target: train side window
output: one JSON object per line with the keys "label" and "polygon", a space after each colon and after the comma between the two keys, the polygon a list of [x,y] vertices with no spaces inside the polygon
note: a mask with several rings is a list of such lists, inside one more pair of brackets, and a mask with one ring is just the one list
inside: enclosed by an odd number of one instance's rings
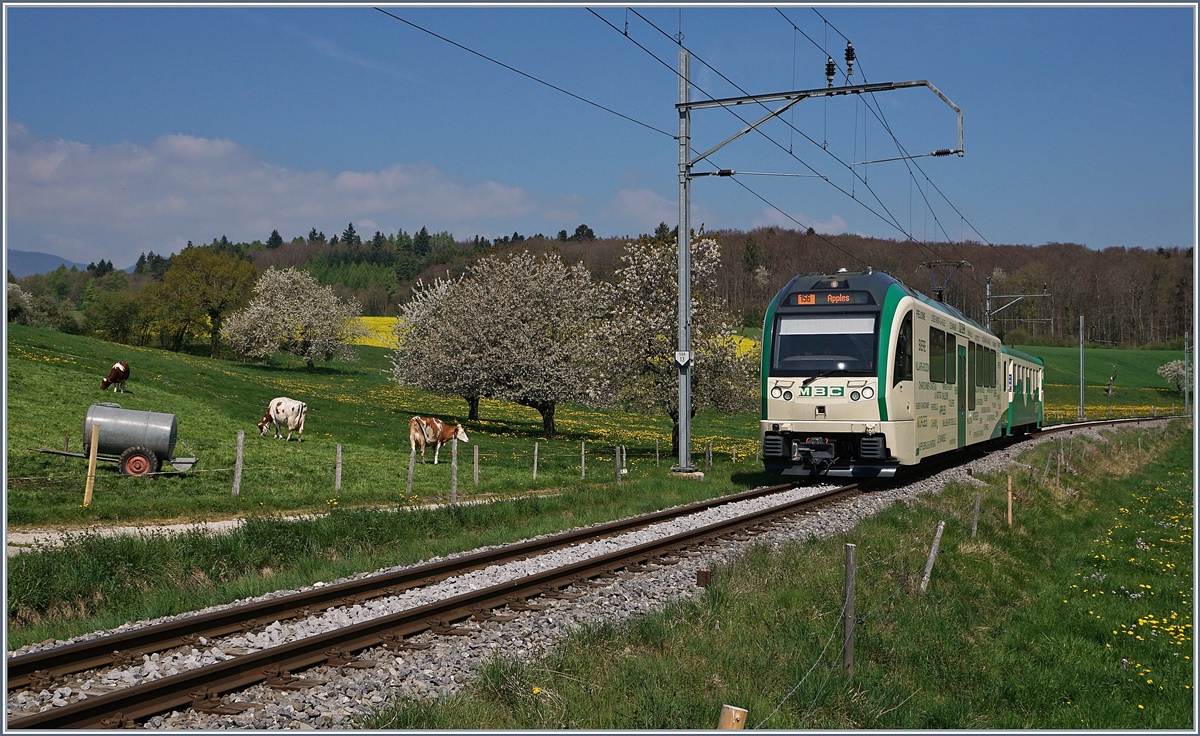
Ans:
{"label": "train side window", "polygon": [[945,353],[946,343],[946,335],[944,331],[934,328],[930,328],[930,336],[929,375],[930,381],[941,383],[945,382],[946,357]]}
{"label": "train side window", "polygon": [[974,410],[976,406],[976,391],[977,347],[975,342],[968,342],[967,349],[967,367],[966,371],[967,393],[968,402],[967,409]]}
{"label": "train side window", "polygon": [[957,343],[956,336],[948,333],[946,335],[946,367],[945,371],[946,383],[955,385],[957,376]]}
{"label": "train side window", "polygon": [[913,380],[913,358],[912,343],[913,321],[912,312],[908,311],[902,321],[897,338],[894,367],[893,372],[893,387],[905,380],[909,381]]}

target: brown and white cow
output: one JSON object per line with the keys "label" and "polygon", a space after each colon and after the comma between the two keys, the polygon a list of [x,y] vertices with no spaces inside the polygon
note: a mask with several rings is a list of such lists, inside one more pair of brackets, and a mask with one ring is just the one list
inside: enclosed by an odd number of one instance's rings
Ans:
{"label": "brown and white cow", "polygon": [[438,464],[438,457],[441,447],[455,439],[464,442],[469,442],[468,438],[461,424],[453,426],[433,417],[414,416],[410,420],[410,448],[414,451],[419,448],[421,452],[422,463],[424,463],[425,447],[429,445],[435,446],[435,455],[434,464]]}
{"label": "brown and white cow", "polygon": [[111,385],[115,393],[118,391],[125,394],[125,384],[130,374],[130,370],[128,364],[123,361],[117,361],[112,367],[106,377],[102,378],[101,384],[101,389],[105,390]]}
{"label": "brown and white cow", "polygon": [[293,432],[297,432],[297,440],[301,442],[307,408],[305,403],[285,397],[278,397],[271,400],[264,416],[258,423],[260,431],[260,437],[265,436],[268,426],[274,425],[276,438],[282,438],[281,428],[286,426],[287,432],[286,441],[290,441]]}

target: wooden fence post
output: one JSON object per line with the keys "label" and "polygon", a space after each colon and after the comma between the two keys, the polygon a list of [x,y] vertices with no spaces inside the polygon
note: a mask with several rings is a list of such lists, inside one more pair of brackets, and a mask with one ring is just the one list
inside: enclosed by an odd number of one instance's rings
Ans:
{"label": "wooden fence post", "polygon": [[586,478],[586,440],[581,441],[581,480]]}
{"label": "wooden fence post", "polygon": [[618,485],[622,484],[621,470],[620,446],[614,446],[614,462],[616,478]]}
{"label": "wooden fence post", "polygon": [[939,521],[936,531],[931,550],[920,586],[920,591],[924,594],[930,580],[932,569],[937,555],[941,537],[944,529],[945,521]]}
{"label": "wooden fence post", "polygon": [[244,430],[238,430],[236,448],[236,455],[234,475],[232,491],[232,496],[237,497],[240,493],[240,487],[243,465]]}
{"label": "wooden fence post", "polygon": [[458,462],[458,441],[456,437],[451,440],[452,453],[451,468],[451,505],[457,505],[457,484]]}
{"label": "wooden fence post", "polygon": [[855,620],[855,581],[856,559],[856,545],[848,542],[845,546],[845,609],[843,625],[844,632],[843,669],[848,676],[852,676],[854,655],[853,638]]}
{"label": "wooden fence post", "polygon": [[655,443],[656,467],[660,466],[659,440],[660,439],[656,438]]}
{"label": "wooden fence post", "polygon": [[339,442],[336,447],[335,480],[335,495],[340,497],[340,493],[342,482],[342,446]]}
{"label": "wooden fence post", "polygon": [[411,495],[412,491],[414,467],[415,463],[415,447],[410,449],[410,461],[408,466],[406,490],[406,498]]}
{"label": "wooden fence post", "polygon": [[971,532],[971,537],[972,539],[976,538],[978,521],[980,510],[981,494],[977,493],[975,497],[974,510]]}
{"label": "wooden fence post", "polygon": [[1007,517],[1008,525],[1011,529],[1013,520],[1012,511],[1013,504],[1012,483],[1012,478],[1010,474],[1008,477],[1007,492]]}
{"label": "wooden fence post", "polygon": [[473,452],[474,456],[473,463],[474,484],[477,491],[478,490],[479,482],[479,446],[477,443],[473,445]]}
{"label": "wooden fence post", "polygon": [[95,422],[92,424],[91,437],[91,441],[88,453],[88,467],[83,504],[85,508],[90,507],[92,501],[97,461],[99,430],[99,423]]}
{"label": "wooden fence post", "polygon": [[726,704],[722,706],[722,709],[718,725],[718,730],[740,730],[744,728],[747,710]]}
{"label": "wooden fence post", "polygon": [[706,472],[711,471],[712,459],[712,444],[711,440],[706,442],[705,455]]}

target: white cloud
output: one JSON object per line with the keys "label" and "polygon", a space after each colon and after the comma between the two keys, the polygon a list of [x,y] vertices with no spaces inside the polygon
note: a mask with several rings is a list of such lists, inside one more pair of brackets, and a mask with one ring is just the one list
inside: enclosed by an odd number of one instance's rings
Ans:
{"label": "white cloud", "polygon": [[330,235],[341,232],[351,221],[365,238],[376,230],[448,230],[457,236],[554,229],[580,218],[580,201],[572,195],[536,196],[520,187],[494,181],[454,178],[426,163],[394,164],[376,171],[298,171],[266,161],[232,141],[177,134],[161,136],[146,147],[128,143],[92,147],[73,141],[39,139],[16,123],[10,126],[6,159],[8,244],[15,249],[50,252],[81,263],[107,258],[119,267],[132,264],[143,251],[170,254],[190,240],[200,245],[224,234],[234,241],[266,240],[273,228],[289,239],[315,227]]}

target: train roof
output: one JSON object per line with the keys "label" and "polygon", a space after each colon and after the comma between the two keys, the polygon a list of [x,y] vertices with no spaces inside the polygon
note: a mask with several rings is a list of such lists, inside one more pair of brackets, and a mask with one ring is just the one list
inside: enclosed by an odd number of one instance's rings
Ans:
{"label": "train roof", "polygon": [[1025,360],[1034,363],[1034,364],[1044,366],[1044,360],[1040,357],[1025,353],[1021,351],[1002,345],[1002,353],[1009,355],[1015,358]]}
{"label": "train roof", "polygon": [[959,310],[948,304],[935,300],[905,284],[886,272],[869,269],[865,271],[841,271],[832,274],[814,273],[795,277],[785,288],[786,293],[824,289],[853,289],[871,292],[879,304],[883,303],[884,296],[889,288],[894,285],[899,287],[908,295],[931,308],[968,323],[980,330],[994,337],[994,333],[965,315]]}

